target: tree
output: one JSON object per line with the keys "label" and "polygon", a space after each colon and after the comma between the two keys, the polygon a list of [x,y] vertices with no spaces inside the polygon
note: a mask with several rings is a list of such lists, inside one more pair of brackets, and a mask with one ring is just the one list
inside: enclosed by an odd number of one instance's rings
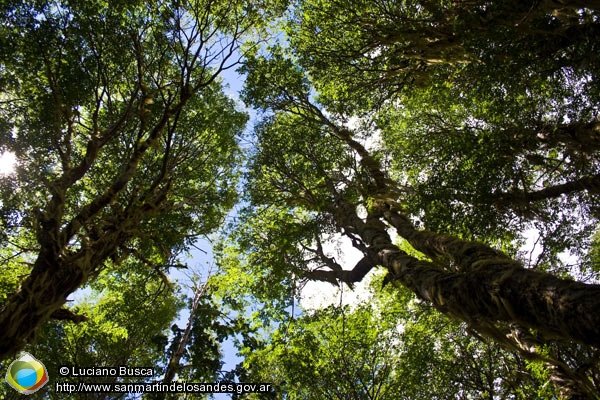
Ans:
{"label": "tree", "polygon": [[222,91],[219,75],[239,62],[240,39],[267,18],[268,5],[239,2],[208,1],[161,2],[125,1],[114,3],[82,1],[22,2],[4,2],[1,7],[2,23],[2,148],[16,153],[19,163],[16,175],[2,181],[2,271],[4,292],[0,306],[0,358],[12,357],[47,320],[58,317],[75,321],[83,318],[61,308],[71,293],[95,277],[109,265],[119,265],[128,258],[138,259],[152,270],[163,271],[185,245],[218,226],[235,199],[236,168],[240,155],[236,140],[247,118]]}
{"label": "tree", "polygon": [[[542,233],[541,245],[548,250],[539,264],[558,264],[555,254],[570,248],[584,247],[597,222],[598,158],[598,91],[594,84],[600,66],[597,58],[598,6],[597,2],[526,2],[516,6],[509,2],[470,2],[450,3],[434,1],[325,2],[316,0],[298,2],[288,29],[293,51],[319,91],[319,100],[329,111],[338,110],[346,114],[379,112],[377,124],[390,156],[391,175],[407,187],[405,203],[412,214],[424,214],[423,221],[428,228],[456,233],[466,237],[493,237],[504,245],[524,226],[534,227]],[[561,243],[555,240],[559,237],[570,237]],[[460,223],[467,214],[468,223]]]}
{"label": "tree", "polygon": [[[243,68],[248,74],[245,95],[247,102],[265,111],[266,115],[256,129],[257,149],[249,167],[247,191],[249,204],[235,234],[239,251],[248,252],[241,268],[250,268],[255,276],[264,276],[262,282],[273,280],[284,283],[292,294],[294,278],[353,283],[359,281],[377,264],[389,271],[386,282],[399,282],[444,314],[467,323],[470,329],[528,357],[539,357],[554,366],[552,372],[564,395],[594,398],[593,378],[582,376],[557,355],[543,355],[535,344],[559,341],[581,343],[592,348],[598,345],[599,303],[600,286],[578,282],[538,270],[524,268],[520,260],[471,237],[497,244],[497,237],[484,230],[482,235],[464,235],[470,223],[452,232],[452,213],[439,213],[453,234],[417,227],[413,221],[431,214],[431,210],[411,208],[401,173],[404,165],[397,166],[398,175],[386,171],[382,161],[403,156],[400,145],[396,150],[390,145],[368,149],[368,139],[376,138],[381,105],[397,110],[394,122],[405,123],[398,115],[404,110],[403,97],[389,93],[391,83],[387,81],[382,90],[359,73],[355,79],[341,80],[350,69],[344,62],[369,53],[361,46],[354,56],[334,58],[338,37],[352,41],[356,37],[347,31],[363,29],[361,24],[342,25],[339,36],[328,30],[332,21],[318,13],[329,6],[316,2],[301,2],[291,27],[315,27],[312,32],[324,39],[316,46],[305,37],[294,36],[287,50],[274,47],[247,62]],[[347,236],[364,255],[353,270],[344,270],[317,245],[334,232]],[[535,114],[537,106],[562,101],[563,97],[552,97],[575,87],[560,84],[564,64],[577,62],[579,56],[553,58],[565,50],[561,47],[550,53],[559,76],[548,91],[537,90],[545,99],[520,102]],[[468,68],[459,69],[460,60],[449,61],[442,58],[441,65],[447,72],[432,71],[416,86],[427,87],[426,95],[430,97],[438,85],[460,77],[466,80]],[[505,43],[506,35],[493,42],[473,41],[480,49],[470,51],[475,55],[501,57],[493,50]],[[584,27],[574,20],[568,23],[584,31],[597,29],[592,5],[581,11]],[[391,229],[422,254],[416,257],[398,248],[387,232]],[[565,166],[571,171],[581,173],[583,161],[595,172],[596,160],[580,152],[572,166]],[[460,165],[461,141],[452,142],[443,148],[450,160]],[[380,61],[393,59],[385,46],[379,44],[370,49]],[[539,176],[539,163],[519,163],[520,167],[531,177]],[[494,116],[517,93],[507,89],[507,99],[494,104]],[[399,29],[393,43],[411,42],[411,36]],[[542,7],[533,14],[542,21],[548,19],[549,9]],[[435,165],[438,160],[423,158],[420,162],[442,170],[445,164]],[[513,57],[517,66],[524,62],[514,53],[501,50],[502,57]],[[476,77],[495,71],[486,61]],[[584,114],[579,126],[593,123],[594,114]],[[548,77],[535,69],[532,79],[535,84]],[[432,194],[442,187],[430,180],[426,186]],[[485,176],[490,167],[470,161]],[[419,22],[426,24],[442,16],[438,12]],[[409,143],[412,137],[397,129],[394,133]],[[501,84],[506,75],[498,74],[488,80]],[[494,130],[491,143],[506,143]],[[445,109],[453,111],[449,96],[443,97]],[[525,76],[507,79],[507,87]],[[528,33],[521,38],[525,44],[532,38]],[[342,19],[358,13],[338,13]],[[379,102],[363,102],[364,95]],[[414,137],[424,137],[427,131],[421,130]],[[587,93],[594,94],[592,87],[586,83]],[[592,111],[596,97],[589,97]],[[555,33],[568,27],[548,29]],[[543,54],[542,48],[535,48],[535,54]],[[570,49],[571,41],[560,45]],[[454,47],[448,57],[457,56]],[[420,169],[426,179],[429,171]],[[468,203],[473,209],[481,204]],[[277,288],[275,296],[285,292]],[[362,32],[367,40],[374,37]],[[465,87],[476,83],[470,79]],[[468,97],[473,91],[462,91]],[[589,195],[591,205],[596,197]],[[442,139],[435,145],[444,146]],[[351,86],[358,80],[361,86]]]}
{"label": "tree", "polygon": [[[504,264],[517,274],[525,273],[530,279],[545,279],[551,276],[517,268],[518,263],[498,251],[481,244],[442,234],[416,229],[408,218],[402,212],[402,206],[396,201],[399,192],[381,169],[377,160],[355,139],[353,131],[328,117],[308,99],[307,94],[300,98],[294,98],[286,91],[282,94],[277,93],[274,97],[283,96],[288,103],[278,103],[280,112],[258,128],[259,148],[253,170],[252,188],[256,187],[260,199],[280,204],[285,201],[293,206],[311,207],[308,211],[327,213],[338,228],[355,240],[355,245],[364,251],[367,259],[383,261],[383,265],[390,266],[397,255],[399,272],[409,266],[401,266],[403,262],[417,262],[413,257],[401,261],[402,254],[395,249],[386,231],[385,221],[415,248],[433,260],[443,257],[448,257],[446,268],[456,270],[478,268],[474,263],[483,262],[488,259],[494,264]],[[324,148],[333,142],[348,147],[345,158],[332,159]],[[349,272],[333,271],[328,275],[351,283],[354,278]],[[436,275],[441,269],[418,262],[416,268],[423,267],[422,277],[429,273]],[[432,300],[434,296],[414,281],[410,285],[423,296]],[[281,139],[287,135],[293,125],[302,136],[294,141]],[[358,154],[355,169],[341,174],[354,156],[351,151]],[[367,219],[359,217],[356,210],[359,204],[366,208]],[[274,152],[273,146],[293,146],[297,149]],[[599,288],[592,285],[585,285],[580,287],[592,294]],[[308,167],[317,170],[320,174],[305,176]],[[279,185],[277,191],[267,189],[270,185]],[[264,60],[265,64],[275,64],[278,60]],[[591,336],[587,339],[578,338],[593,344],[594,340]],[[273,71],[272,65],[264,65],[263,68]],[[283,160],[277,158],[280,153],[286,155]],[[487,273],[496,273],[493,268],[488,268]],[[255,74],[264,75],[262,70]],[[287,71],[288,77],[294,71]],[[399,277],[403,273],[393,273]]]}
{"label": "tree", "polygon": [[169,360],[166,367],[163,382],[168,383],[174,381],[176,374],[179,379],[197,382],[212,382],[225,378],[230,371],[222,371],[223,364],[222,343],[231,336],[238,334],[243,334],[244,330],[237,319],[229,318],[215,296],[215,288],[210,273],[204,282],[199,280],[189,309],[190,313],[185,329],[180,329],[176,324],[172,328],[175,334]]}
{"label": "tree", "polygon": [[[304,120],[295,116],[278,114],[283,123],[261,137],[266,146],[286,144],[313,146],[312,152],[306,147],[289,159],[290,152],[268,150],[264,154],[271,158],[276,154],[287,154],[286,159],[254,169],[256,195],[269,204],[248,209],[241,223],[238,243],[248,254],[241,260],[233,262],[234,267],[223,263],[234,276],[241,276],[232,271],[246,271],[258,279],[251,284],[257,296],[268,297],[272,282],[277,282],[270,296],[284,300],[295,292],[295,281],[304,279],[323,280],[336,284],[337,280],[351,285],[360,280],[377,264],[388,268],[387,282],[400,282],[446,315],[467,322],[471,330],[487,337],[491,336],[514,351],[521,351],[517,337],[531,337],[535,342],[557,338],[596,345],[597,294],[600,287],[561,279],[545,273],[523,268],[519,262],[483,244],[425,230],[417,230],[399,210],[397,202],[381,195],[352,204],[347,197],[360,198],[353,187],[357,182],[333,181],[330,174],[323,180],[321,174],[299,175],[308,168],[314,170],[329,169],[331,164],[338,164],[333,172],[340,171],[339,164],[347,161],[342,158],[332,158],[324,146],[328,138],[320,137],[323,128],[309,124],[313,129],[302,130]],[[335,229],[349,237],[365,255],[353,270],[344,270],[320,249],[315,241],[323,241]],[[388,225],[392,227],[416,249],[426,254],[428,258],[416,258],[399,249],[388,236]],[[296,134],[295,140],[281,140],[280,134]],[[369,175],[363,170],[348,172],[356,177]],[[367,213],[366,221],[356,211],[362,207]],[[289,160],[300,172],[291,170]],[[526,350],[527,356],[536,357],[535,353]],[[336,191],[335,187],[342,188],[343,194]],[[562,304],[556,310],[553,304]]]}
{"label": "tree", "polygon": [[[598,159],[598,3],[577,1],[491,2],[297,0],[291,4],[286,25],[289,41],[260,48],[249,41],[242,49],[240,40],[286,5],[275,2],[168,1],[150,5],[141,2],[59,1],[23,4],[13,1],[1,5],[0,43],[2,148],[16,153],[21,163],[15,176],[1,179],[2,269],[0,276],[0,358],[11,357],[51,318],[79,322],[92,317],[64,307],[70,293],[110,269],[117,277],[143,265],[150,275],[161,277],[195,236],[215,230],[235,200],[241,155],[236,140],[247,118],[223,92],[218,75],[236,65],[245,50],[245,102],[263,111],[244,176],[245,203],[232,224],[229,246],[220,247],[221,284],[231,287],[221,300],[244,313],[247,302],[257,299],[267,305],[253,314],[251,323],[237,322],[245,349],[281,351],[276,342],[267,347],[253,335],[260,323],[285,321],[301,286],[307,279],[352,286],[380,265],[386,272],[382,285],[402,286],[427,305],[462,324],[453,341],[468,347],[473,339],[492,340],[538,368],[527,384],[536,389],[540,379],[551,379],[562,397],[595,398],[598,391],[598,350],[600,334],[600,285],[573,280],[569,271],[555,264],[558,252],[581,243],[584,250],[597,223]],[[175,325],[172,332],[190,338],[187,348],[172,352],[190,361],[191,369],[178,371],[183,377],[216,377],[217,361],[209,371],[201,364],[205,350],[217,355],[219,341],[232,330],[217,323],[216,301],[206,297],[204,312],[195,314],[188,335]],[[290,326],[293,338],[311,344],[309,354],[285,354],[289,367],[280,376],[315,377],[295,363],[323,355],[316,339],[336,342],[326,328],[339,325],[334,310]],[[532,268],[526,268],[516,252],[524,228],[533,225],[542,231],[549,256]],[[342,236],[363,254],[352,270],[345,269],[326,249],[326,242]],[[363,338],[350,333],[339,342],[379,349],[375,344],[386,339],[374,328]],[[343,382],[349,391],[372,370],[351,360],[354,374]],[[368,308],[353,315],[359,325],[375,323]],[[325,368],[320,371],[334,381],[343,371]],[[492,395],[497,385],[485,375],[486,394]],[[428,346],[408,337],[415,353]],[[507,354],[490,345],[487,355]],[[521,381],[507,373],[504,383]],[[384,361],[394,364],[396,355],[389,354]],[[463,384],[477,373],[459,379]]]}
{"label": "tree", "polygon": [[168,383],[173,382],[181,361],[186,351],[186,347],[190,340],[190,336],[193,326],[193,322],[202,298],[206,296],[207,283],[199,280],[194,291],[194,296],[190,308],[190,315],[185,329],[182,333],[175,324],[172,328],[177,333],[175,336],[174,345],[165,372],[163,382]]}

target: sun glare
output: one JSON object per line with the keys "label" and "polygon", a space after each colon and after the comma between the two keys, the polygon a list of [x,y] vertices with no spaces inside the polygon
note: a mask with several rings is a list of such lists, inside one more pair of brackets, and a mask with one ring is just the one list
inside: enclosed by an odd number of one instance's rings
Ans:
{"label": "sun glare", "polygon": [[16,161],[16,157],[14,153],[10,152],[3,152],[0,156],[0,175],[6,175],[10,174],[15,171],[14,170],[15,165]]}

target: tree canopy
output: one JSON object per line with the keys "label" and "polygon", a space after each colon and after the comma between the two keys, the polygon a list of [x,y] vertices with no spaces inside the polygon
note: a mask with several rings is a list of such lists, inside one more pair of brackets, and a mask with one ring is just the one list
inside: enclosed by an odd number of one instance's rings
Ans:
{"label": "tree canopy", "polygon": [[240,4],[236,11],[215,2],[182,4],[131,2],[116,4],[86,2],[42,2],[27,5],[5,3],[3,31],[4,76],[3,147],[19,158],[17,174],[3,182],[4,267],[12,276],[27,275],[21,283],[15,277],[1,308],[1,355],[13,354],[66,300],[67,296],[109,265],[131,257],[137,258],[159,273],[189,241],[216,228],[235,200],[235,177],[240,155],[235,140],[247,118],[222,91],[218,75],[234,64],[240,36],[254,24],[257,16]]}
{"label": "tree canopy", "polygon": [[[0,30],[0,149],[17,155],[16,173],[0,177],[0,269],[0,358],[8,360],[27,344],[50,356],[61,342],[69,341],[68,363],[156,363],[169,381],[175,377],[273,382],[275,398],[598,398],[600,387],[600,302],[598,234],[600,180],[599,61],[600,3],[574,0],[507,2],[293,0],[288,2],[223,2],[216,0],[145,2],[66,1],[4,2]],[[172,323],[184,302],[168,274],[184,264],[182,257],[200,236],[214,234],[217,272],[189,301],[191,315],[186,329]],[[331,291],[368,285],[368,303],[295,311],[309,281],[327,282]],[[237,67],[246,80],[240,97],[257,118],[245,133],[248,116],[224,90],[222,73]],[[230,372],[222,371],[220,344],[227,338],[234,341],[244,361]],[[85,285],[97,298],[67,306],[70,295]],[[339,261],[350,246],[362,255],[349,266]],[[535,242],[539,252],[523,253],[524,242]],[[154,323],[140,328],[145,312],[152,313]]]}

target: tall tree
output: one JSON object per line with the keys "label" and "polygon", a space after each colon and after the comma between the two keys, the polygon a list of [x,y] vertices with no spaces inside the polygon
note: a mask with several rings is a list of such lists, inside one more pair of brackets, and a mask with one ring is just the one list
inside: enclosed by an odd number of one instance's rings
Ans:
{"label": "tall tree", "polygon": [[71,293],[99,274],[108,263],[117,265],[132,256],[154,269],[164,270],[186,243],[218,226],[236,198],[235,184],[239,153],[236,139],[247,118],[222,91],[219,75],[239,62],[241,38],[267,19],[269,4],[207,0],[145,2],[55,1],[26,3],[9,1],[1,4],[2,104],[2,148],[17,154],[17,175],[2,179],[2,276],[8,276],[0,305],[0,358],[13,356],[46,320],[58,317],[75,321],[82,318],[61,308]]}
{"label": "tall tree", "polygon": [[[373,266],[377,261],[390,268],[393,275],[398,276],[409,273],[414,261],[416,270],[422,267],[419,276],[407,283],[422,296],[432,301],[437,296],[421,285],[429,280],[424,278],[431,273],[433,281],[438,273],[447,273],[435,266],[420,262],[412,257],[407,258],[393,245],[387,232],[386,224],[392,227],[416,249],[434,261],[443,258],[446,269],[464,272],[463,277],[479,274],[491,274],[488,278],[480,277],[481,282],[496,280],[491,275],[507,273],[505,269],[525,279],[549,279],[559,286],[578,288],[587,294],[590,303],[581,306],[593,310],[596,305],[593,296],[599,288],[593,285],[582,285],[572,282],[556,280],[549,275],[523,269],[519,265],[501,252],[479,243],[422,229],[417,229],[403,211],[401,200],[401,191],[382,169],[379,162],[357,139],[358,134],[349,127],[327,115],[310,100],[308,92],[293,84],[302,83],[300,70],[289,69],[289,60],[274,58],[258,60],[254,65],[248,64],[250,86],[259,81],[257,92],[248,91],[249,96],[261,94],[265,87],[274,91],[266,99],[278,112],[258,127],[257,133],[259,145],[252,170],[250,188],[258,200],[268,201],[273,205],[286,204],[291,207],[306,208],[308,212],[328,214],[335,227],[355,241],[354,245],[365,252],[364,263]],[[333,271],[329,274],[321,274],[324,278],[329,276],[350,282],[363,278],[348,271]],[[590,335],[586,338],[578,334],[566,334],[567,338],[582,340],[594,345],[594,323],[586,327]],[[527,290],[515,290],[514,295],[539,296]],[[599,317],[592,312],[583,312],[582,321]],[[367,217],[359,217],[358,206],[363,206]],[[530,301],[527,306],[541,305],[547,302]],[[500,303],[490,309],[502,310],[502,301],[495,299]],[[282,82],[276,78],[283,79],[289,88],[282,89]],[[450,307],[448,298],[442,302],[445,308]],[[270,84],[264,81],[265,74],[269,76]],[[505,310],[507,319],[513,311]],[[439,294],[451,288],[447,285]],[[470,303],[463,299],[462,307]],[[316,218],[309,213],[307,219]],[[533,312],[525,321],[538,312]]]}
{"label": "tall tree", "polygon": [[190,335],[192,330],[193,322],[202,298],[206,295],[207,282],[203,282],[199,280],[194,291],[194,296],[189,310],[190,314],[186,327],[181,334],[176,336],[178,340],[174,341],[174,346],[167,364],[163,380],[166,383],[172,383],[180,367],[180,363],[186,351],[186,348],[190,340]]}
{"label": "tall tree", "polygon": [[199,382],[210,382],[226,379],[228,374],[232,374],[232,371],[223,371],[223,352],[222,345],[224,341],[234,335],[244,334],[246,330],[241,319],[228,316],[223,306],[215,298],[215,286],[210,275],[205,280],[198,282],[189,309],[190,314],[185,328],[181,329],[176,324],[172,327],[175,338],[169,351],[170,355],[162,382],[168,383],[175,379]]}
{"label": "tall tree", "polygon": [[[364,109],[359,96],[372,93],[371,99],[381,95],[389,102],[385,104],[403,110],[403,103],[366,85],[354,91],[334,74],[318,75],[312,62],[343,73],[343,59],[320,58],[318,51],[304,51],[300,44],[313,49],[307,38],[299,39],[295,37],[288,52],[299,54],[297,58],[276,47],[245,64],[248,77],[245,95],[248,102],[266,111],[266,116],[256,129],[257,149],[248,174],[248,199],[251,205],[239,228],[240,243],[250,251],[246,266],[267,279],[291,281],[291,277],[349,283],[359,281],[376,265],[385,266],[389,273],[386,282],[399,282],[446,315],[467,322],[471,329],[529,357],[542,357],[533,343],[550,343],[556,340],[598,346],[599,302],[600,286],[578,282],[524,267],[520,261],[495,248],[458,233],[453,235],[417,227],[414,220],[424,217],[406,203],[406,189],[399,178],[388,173],[384,167],[385,156],[394,161],[394,148],[369,145],[369,140],[378,137],[374,120],[379,116],[377,108],[358,114],[352,111]],[[344,270],[317,245],[333,232],[347,236],[364,255],[353,270]],[[597,390],[587,377],[580,375],[560,359],[548,357],[547,361],[556,367],[552,370],[565,395],[592,397]],[[399,249],[388,233],[390,228],[423,255],[416,257]],[[306,12],[291,22],[302,27],[315,21],[325,24],[325,19]],[[460,164],[461,142],[447,146],[450,161]],[[436,74],[432,73],[423,84],[431,84],[429,91],[435,91]],[[330,50],[326,39],[318,50]],[[446,224],[452,226],[451,216],[446,214]],[[493,243],[494,236],[479,236]],[[437,187],[431,184],[428,189],[435,193]],[[399,32],[396,41],[401,41],[403,32]],[[528,107],[534,107],[541,102],[531,102]],[[547,101],[554,101],[550,90]],[[483,175],[488,166],[481,165]],[[371,51],[386,51],[376,47]]]}

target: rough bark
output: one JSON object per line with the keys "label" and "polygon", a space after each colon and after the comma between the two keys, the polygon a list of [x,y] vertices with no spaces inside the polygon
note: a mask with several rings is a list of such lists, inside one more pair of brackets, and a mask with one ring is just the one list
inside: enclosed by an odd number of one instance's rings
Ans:
{"label": "rough bark", "polygon": [[17,293],[10,297],[0,310],[0,359],[13,357],[18,353],[28,340],[32,338],[41,324],[52,318],[68,316],[61,307],[65,305],[68,296],[87,282],[89,278],[98,273],[107,259],[113,254],[120,245],[127,242],[131,237],[126,231],[137,225],[139,220],[133,219],[121,223],[121,230],[108,233],[94,242],[88,242],[88,246],[70,254],[59,254],[48,251],[41,251],[34,264],[32,271],[22,283]]}
{"label": "rough bark", "polygon": [[53,313],[65,304],[67,296],[84,283],[87,277],[85,271],[81,267],[64,265],[60,267],[52,260],[39,257],[36,262],[32,272],[23,283],[19,291],[5,304],[0,313],[0,325],[2,329],[0,335],[0,359],[15,357],[17,353],[33,335],[35,331],[41,322],[50,319]]}
{"label": "rough bark", "polygon": [[[600,347],[600,285],[591,285],[559,278],[543,272],[523,268],[519,263],[505,255],[480,243],[462,241],[456,238],[445,248],[445,254],[452,255],[464,266],[457,272],[448,272],[429,262],[419,260],[398,249],[392,242],[386,230],[387,226],[378,217],[377,213],[365,222],[357,216],[353,205],[340,199],[338,217],[346,227],[351,225],[368,246],[370,253],[376,257],[378,264],[386,267],[395,279],[416,293],[419,297],[432,303],[437,309],[446,314],[475,326],[481,323],[514,323],[537,331],[549,339],[571,340]],[[429,247],[428,239],[435,243],[436,233],[429,232],[425,234],[412,234],[412,241],[424,248]],[[352,275],[347,273],[338,274],[340,280]],[[442,237],[438,244],[446,243],[448,237]]]}

